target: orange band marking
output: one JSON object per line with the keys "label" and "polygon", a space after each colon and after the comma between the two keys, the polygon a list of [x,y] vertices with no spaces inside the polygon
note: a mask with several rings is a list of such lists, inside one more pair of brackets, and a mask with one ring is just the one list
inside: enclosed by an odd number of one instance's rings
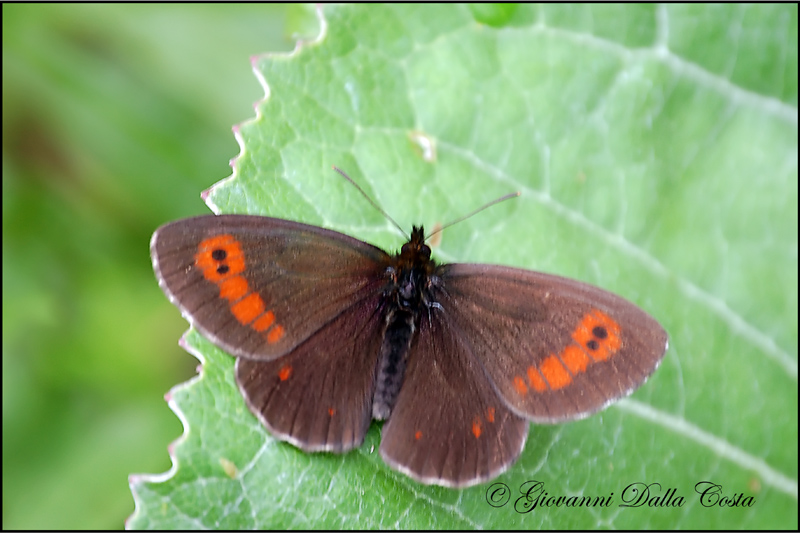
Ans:
{"label": "orange band marking", "polygon": [[278,376],[281,381],[285,381],[289,379],[291,377],[293,370],[292,372],[292,367],[289,365],[284,365],[279,371]]}
{"label": "orange band marking", "polygon": [[[543,392],[549,388],[555,390],[568,386],[573,382],[573,377],[585,372],[592,363],[604,361],[616,354],[622,348],[621,326],[605,313],[595,308],[583,316],[571,335],[574,342],[567,345],[558,355],[551,354],[537,367],[530,365],[527,369],[528,384],[538,392]],[[513,385],[518,394],[523,395],[527,394],[528,388],[519,376],[514,376]]]}
{"label": "orange band marking", "polygon": [[560,358],[572,374],[575,375],[584,372],[592,361],[581,348],[573,344],[570,344],[559,354]]}
{"label": "orange band marking", "polygon": [[621,328],[617,323],[606,314],[598,310],[594,310],[589,314],[585,315],[580,324],[573,333],[573,338],[579,346],[595,360],[600,361],[606,360],[617,352],[622,344],[620,336]]}
{"label": "orange band marking", "polygon": [[259,332],[263,332],[269,329],[275,321],[275,317],[273,311],[267,311],[266,313],[262,314],[259,318],[255,320],[251,326],[254,329]]}
{"label": "orange band marking", "polygon": [[589,313],[581,319],[581,321],[572,333],[573,340],[582,346],[585,346],[588,341],[589,341],[595,338],[591,331],[592,327],[596,325],[596,321]]}
{"label": "orange band marking", "polygon": [[249,291],[248,283],[243,276],[239,275],[226,279],[219,283],[220,292],[219,296],[232,302],[236,301],[244,297]]}
{"label": "orange band marking", "polygon": [[495,408],[491,407],[490,406],[487,410],[487,417],[486,417],[488,422],[493,423],[495,422]]}
{"label": "orange band marking", "polygon": [[283,326],[276,324],[267,334],[267,339],[268,343],[273,344],[277,342],[282,338],[284,334],[284,330]]}
{"label": "orange band marking", "polygon": [[238,242],[231,235],[225,234],[206,239],[200,243],[195,259],[196,266],[202,270],[205,278],[215,283],[219,283],[227,278],[241,274],[245,270],[244,257]]}
{"label": "orange band marking", "polygon": [[547,385],[539,371],[538,371],[532,366],[528,366],[527,373],[528,381],[533,388],[538,392],[542,392],[547,390]]}
{"label": "orange band marking", "polygon": [[200,252],[212,252],[218,249],[226,249],[229,245],[237,243],[235,239],[231,234],[221,234],[219,235],[213,236],[206,239],[199,244],[198,248]]}
{"label": "orange band marking", "polygon": [[237,275],[243,273],[245,270],[245,266],[244,257],[240,250],[238,251],[238,245],[236,246],[238,253],[235,256],[233,253],[229,253],[227,263],[230,269],[230,275]]}
{"label": "orange band marking", "polygon": [[528,391],[528,388],[522,378],[516,375],[513,380],[513,385],[519,395],[526,395]]}
{"label": "orange band marking", "polygon": [[241,325],[250,325],[256,332],[265,333],[267,342],[273,344],[279,341],[285,333],[283,326],[275,323],[275,316],[273,310],[267,310],[265,302],[257,292],[251,291],[248,282],[242,274],[246,269],[244,254],[238,241],[231,234],[223,234],[207,238],[199,243],[195,257],[195,265],[202,273],[205,279],[214,283],[218,286],[221,298],[230,302],[230,311]]}
{"label": "orange band marking", "polygon": [[552,389],[559,389],[568,385],[572,382],[572,378],[566,369],[561,363],[555,355],[549,355],[540,366],[540,370],[543,375]]}
{"label": "orange band marking", "polygon": [[264,302],[258,294],[254,293],[251,293],[231,306],[231,310],[234,316],[241,324],[246,325],[251,323],[262,314],[264,313]]}

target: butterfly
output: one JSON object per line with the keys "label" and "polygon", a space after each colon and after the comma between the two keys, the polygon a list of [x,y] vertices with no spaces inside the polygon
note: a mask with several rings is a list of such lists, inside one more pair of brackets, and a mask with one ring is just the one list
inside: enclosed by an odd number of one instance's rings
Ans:
{"label": "butterfly", "polygon": [[373,419],[384,420],[379,451],[386,464],[422,483],[461,488],[490,480],[507,470],[521,455],[531,423],[556,423],[585,417],[637,389],[657,367],[667,349],[668,335],[655,319],[629,301],[599,288],[559,276],[510,267],[484,264],[439,264],[433,259],[422,227],[415,227],[397,255],[341,233],[284,219],[242,215],[208,215],[176,221],[160,227],[151,239],[151,256],[159,286],[195,328],[216,345],[236,357],[236,381],[246,403],[273,436],[306,451],[346,452],[360,446]]}

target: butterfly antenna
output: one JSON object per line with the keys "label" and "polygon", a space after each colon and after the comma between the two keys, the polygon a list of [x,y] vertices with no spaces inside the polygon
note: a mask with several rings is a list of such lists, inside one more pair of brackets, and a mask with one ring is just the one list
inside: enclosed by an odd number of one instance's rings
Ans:
{"label": "butterfly antenna", "polygon": [[438,228],[424,238],[427,239],[434,235],[455,224],[467,219],[488,208],[494,205],[507,200],[518,197],[522,194],[518,191],[516,192],[507,194],[490,202],[467,214]]}
{"label": "butterfly antenna", "polygon": [[[340,174],[354,186],[364,197],[370,204],[399,229],[399,230],[404,236],[409,237],[401,226],[386,212],[375,202],[370,197],[358,184],[343,171],[334,165],[333,169]],[[488,204],[487,207],[492,204]]]}

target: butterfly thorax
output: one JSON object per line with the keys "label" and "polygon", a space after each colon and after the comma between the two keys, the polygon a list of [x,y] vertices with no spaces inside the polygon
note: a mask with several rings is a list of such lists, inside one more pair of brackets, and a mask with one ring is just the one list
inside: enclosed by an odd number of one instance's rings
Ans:
{"label": "butterfly thorax", "polygon": [[373,417],[380,420],[388,418],[395,403],[401,387],[405,371],[408,353],[423,309],[430,305],[428,294],[432,275],[437,267],[431,257],[431,251],[424,241],[424,231],[422,227],[414,227],[409,241],[401,247],[401,252],[393,258],[392,264],[387,270],[388,283],[385,290],[386,326],[381,347],[375,391],[373,397]]}
{"label": "butterfly thorax", "polygon": [[424,302],[424,294],[428,287],[429,279],[435,268],[435,264],[431,259],[431,249],[424,241],[423,227],[414,227],[410,240],[401,248],[401,252],[394,259],[394,264],[390,270],[391,288],[396,304],[399,308],[415,314],[419,313]]}

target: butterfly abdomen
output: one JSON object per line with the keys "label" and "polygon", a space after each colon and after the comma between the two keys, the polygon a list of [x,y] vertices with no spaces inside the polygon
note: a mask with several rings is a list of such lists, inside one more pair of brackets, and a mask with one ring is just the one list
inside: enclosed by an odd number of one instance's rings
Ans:
{"label": "butterfly abdomen", "polygon": [[384,290],[386,321],[386,329],[384,333],[379,356],[375,390],[373,397],[373,419],[386,420],[390,415],[402,386],[407,362],[407,358],[421,313],[428,304],[428,287],[431,273],[435,270],[435,264],[430,258],[431,250],[424,242],[424,228],[414,227],[410,241],[403,246],[401,252],[393,258],[392,264],[386,271],[388,282]]}
{"label": "butterfly abdomen", "polygon": [[379,420],[388,419],[401,388],[406,367],[407,357],[415,329],[416,314],[396,309],[387,313],[387,326],[381,345],[375,391],[373,398],[373,418]]}

